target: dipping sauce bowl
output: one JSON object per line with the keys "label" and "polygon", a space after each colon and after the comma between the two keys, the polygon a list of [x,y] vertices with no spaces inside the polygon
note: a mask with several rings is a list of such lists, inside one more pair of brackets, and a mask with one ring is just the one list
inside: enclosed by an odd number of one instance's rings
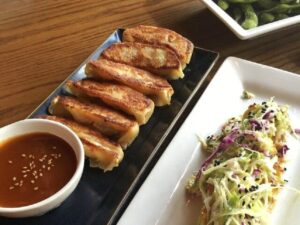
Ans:
{"label": "dipping sauce bowl", "polygon": [[83,172],[84,164],[84,150],[81,141],[73,131],[60,123],[42,119],[26,119],[6,126],[0,129],[0,181],[1,185],[0,190],[0,216],[11,217],[22,217],[39,216],[59,206],[74,190],[78,184]]}

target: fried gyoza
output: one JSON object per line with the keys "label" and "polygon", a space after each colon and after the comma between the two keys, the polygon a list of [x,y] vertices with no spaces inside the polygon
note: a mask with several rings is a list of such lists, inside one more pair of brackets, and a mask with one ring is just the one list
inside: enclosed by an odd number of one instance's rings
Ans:
{"label": "fried gyoza", "polygon": [[95,167],[99,167],[105,171],[111,170],[115,167],[117,167],[122,160],[124,155],[123,151],[120,145],[113,142],[105,137],[100,133],[93,130],[89,127],[81,125],[71,120],[62,118],[60,117],[44,115],[45,116],[39,116],[42,118],[62,123],[68,127],[76,133],[82,142],[85,150],[85,154],[90,160],[91,166]]}
{"label": "fried gyoza", "polygon": [[103,59],[95,61],[91,61],[87,64],[85,69],[87,76],[95,79],[102,80],[114,81],[128,86],[146,95],[153,100],[156,106],[163,106],[171,103],[171,96],[173,95],[174,91],[171,85],[166,80],[147,71],[140,69],[127,65]]}
{"label": "fried gyoza", "polygon": [[117,111],[102,105],[98,105],[85,101],[79,100],[73,97],[65,96],[58,96],[53,99],[49,108],[49,112],[53,115],[65,117],[71,117],[76,121],[83,124],[88,125],[94,128],[99,131],[103,134],[112,139],[121,145],[123,149],[124,149],[131,144],[138,134],[139,130],[139,126],[136,121],[121,113]]}
{"label": "fried gyoza", "polygon": [[153,101],[142,94],[128,87],[123,85],[104,82],[102,83],[89,80],[72,81],[68,80],[65,87],[68,92],[76,96],[81,97],[89,97],[100,100],[106,104],[114,108],[122,111],[130,115],[134,116],[139,124],[144,124],[148,121],[152,114],[154,110],[154,105]]}
{"label": "fried gyoza", "polygon": [[168,79],[176,79],[184,77],[181,64],[175,52],[168,48],[164,46],[158,46],[154,45],[131,42],[123,42],[121,43],[115,43],[102,52],[100,58],[102,58],[116,62],[130,65],[136,67],[141,68],[154,73],[162,76]]}
{"label": "fried gyoza", "polygon": [[160,45],[168,47],[174,51],[175,51],[183,67],[190,62],[194,47],[193,43],[179,34],[173,31],[168,29],[151,26],[140,25],[135,27],[126,29],[123,34],[123,41],[128,42],[135,42],[151,44],[156,45]]}

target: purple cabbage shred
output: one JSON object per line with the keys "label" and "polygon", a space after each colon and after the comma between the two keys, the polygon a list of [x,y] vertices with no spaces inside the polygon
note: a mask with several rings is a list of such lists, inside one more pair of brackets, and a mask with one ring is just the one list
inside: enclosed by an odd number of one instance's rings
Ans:
{"label": "purple cabbage shred", "polygon": [[260,123],[256,120],[253,120],[253,119],[249,121],[252,127],[252,130],[257,131],[262,129],[262,127]]}
{"label": "purple cabbage shred", "polygon": [[200,169],[200,170],[197,175],[197,179],[199,179],[202,173],[207,167],[210,162],[220,153],[227,149],[229,145],[231,145],[235,140],[238,134],[238,130],[236,129],[229,134],[223,138],[220,144],[216,150],[205,160]]}
{"label": "purple cabbage shred", "polygon": [[283,145],[278,151],[278,153],[280,156],[284,156],[287,152],[289,149],[287,145]]}
{"label": "purple cabbage shred", "polygon": [[273,117],[274,116],[274,112],[275,111],[271,110],[266,113],[265,114],[263,117],[263,119],[266,119],[267,120]]}
{"label": "purple cabbage shred", "polygon": [[261,172],[259,169],[255,169],[253,172],[252,176],[255,178],[258,177]]}

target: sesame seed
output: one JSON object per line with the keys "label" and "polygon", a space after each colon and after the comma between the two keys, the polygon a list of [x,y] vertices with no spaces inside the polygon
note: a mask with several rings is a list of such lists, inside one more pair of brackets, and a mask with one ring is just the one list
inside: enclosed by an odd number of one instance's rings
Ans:
{"label": "sesame seed", "polygon": [[28,168],[25,166],[21,168],[26,169]]}
{"label": "sesame seed", "polygon": [[13,185],[18,186],[19,186],[19,183],[18,182]]}
{"label": "sesame seed", "polygon": [[43,166],[41,167],[45,169],[47,167],[45,165],[41,165]]}
{"label": "sesame seed", "polygon": [[16,181],[17,178],[15,177],[11,178],[14,180],[12,181]]}
{"label": "sesame seed", "polygon": [[23,177],[25,178],[29,175],[26,174],[24,174]]}
{"label": "sesame seed", "polygon": [[41,177],[44,175],[41,173],[38,175]]}
{"label": "sesame seed", "polygon": [[48,167],[47,170],[49,171],[51,168],[52,167]]}
{"label": "sesame seed", "polygon": [[10,160],[7,162],[10,164],[14,163]]}
{"label": "sesame seed", "polygon": [[57,149],[57,147],[55,146],[53,146],[52,149]]}
{"label": "sesame seed", "polygon": [[33,180],[29,181],[33,184],[36,182]]}
{"label": "sesame seed", "polygon": [[256,190],[256,186],[252,185],[249,189],[250,192],[252,192]]}
{"label": "sesame seed", "polygon": [[27,156],[24,154],[20,155],[24,158]]}
{"label": "sesame seed", "polygon": [[34,189],[35,191],[39,189],[38,187],[34,187]]}
{"label": "sesame seed", "polygon": [[14,186],[12,186],[8,188],[10,189],[8,190],[13,190],[14,188]]}

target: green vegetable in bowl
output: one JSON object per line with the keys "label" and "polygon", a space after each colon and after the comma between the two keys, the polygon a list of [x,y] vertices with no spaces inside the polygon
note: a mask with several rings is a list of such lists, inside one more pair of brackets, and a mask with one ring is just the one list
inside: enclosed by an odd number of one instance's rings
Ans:
{"label": "green vegetable in bowl", "polygon": [[278,4],[273,0],[259,0],[258,2],[258,6],[262,8],[263,9],[269,9],[274,7]]}
{"label": "green vegetable in bowl", "polygon": [[219,0],[218,2],[218,6],[224,10],[226,10],[230,7],[229,6],[228,2],[227,2],[223,0]]}
{"label": "green vegetable in bowl", "polygon": [[241,6],[243,13],[244,11],[244,16],[245,20],[241,24],[243,28],[247,29],[251,29],[252,28],[257,27],[258,23],[258,19],[256,14],[253,8],[250,4],[244,4],[242,5]]}
{"label": "green vegetable in bowl", "polygon": [[230,3],[235,3],[233,4],[237,3],[244,4],[248,4],[253,3],[259,1],[257,0],[226,0]]}
{"label": "green vegetable in bowl", "polygon": [[279,20],[288,18],[289,16],[286,14],[280,13],[275,15],[275,20]]}
{"label": "green vegetable in bowl", "polygon": [[275,16],[271,13],[264,12],[266,13],[261,13],[259,16],[259,18],[262,24],[266,24],[274,21],[275,20]]}
{"label": "green vegetable in bowl", "polygon": [[300,15],[300,0],[218,0],[217,5],[225,11],[238,23],[245,29],[251,29],[261,25],[267,24],[275,21],[288,18],[296,15]]}
{"label": "green vegetable in bowl", "polygon": [[242,14],[242,9],[241,11],[240,7],[236,6],[234,7],[233,8],[233,17],[235,20],[235,21],[239,22],[241,19],[243,15]]}
{"label": "green vegetable in bowl", "polygon": [[264,12],[268,12],[283,13],[288,13],[292,11],[290,10],[296,9],[300,9],[300,4],[290,4],[292,5],[286,4],[279,4],[274,7],[267,10],[262,11]]}
{"label": "green vegetable in bowl", "polygon": [[287,4],[293,3],[295,1],[293,0],[280,0],[280,3]]}

